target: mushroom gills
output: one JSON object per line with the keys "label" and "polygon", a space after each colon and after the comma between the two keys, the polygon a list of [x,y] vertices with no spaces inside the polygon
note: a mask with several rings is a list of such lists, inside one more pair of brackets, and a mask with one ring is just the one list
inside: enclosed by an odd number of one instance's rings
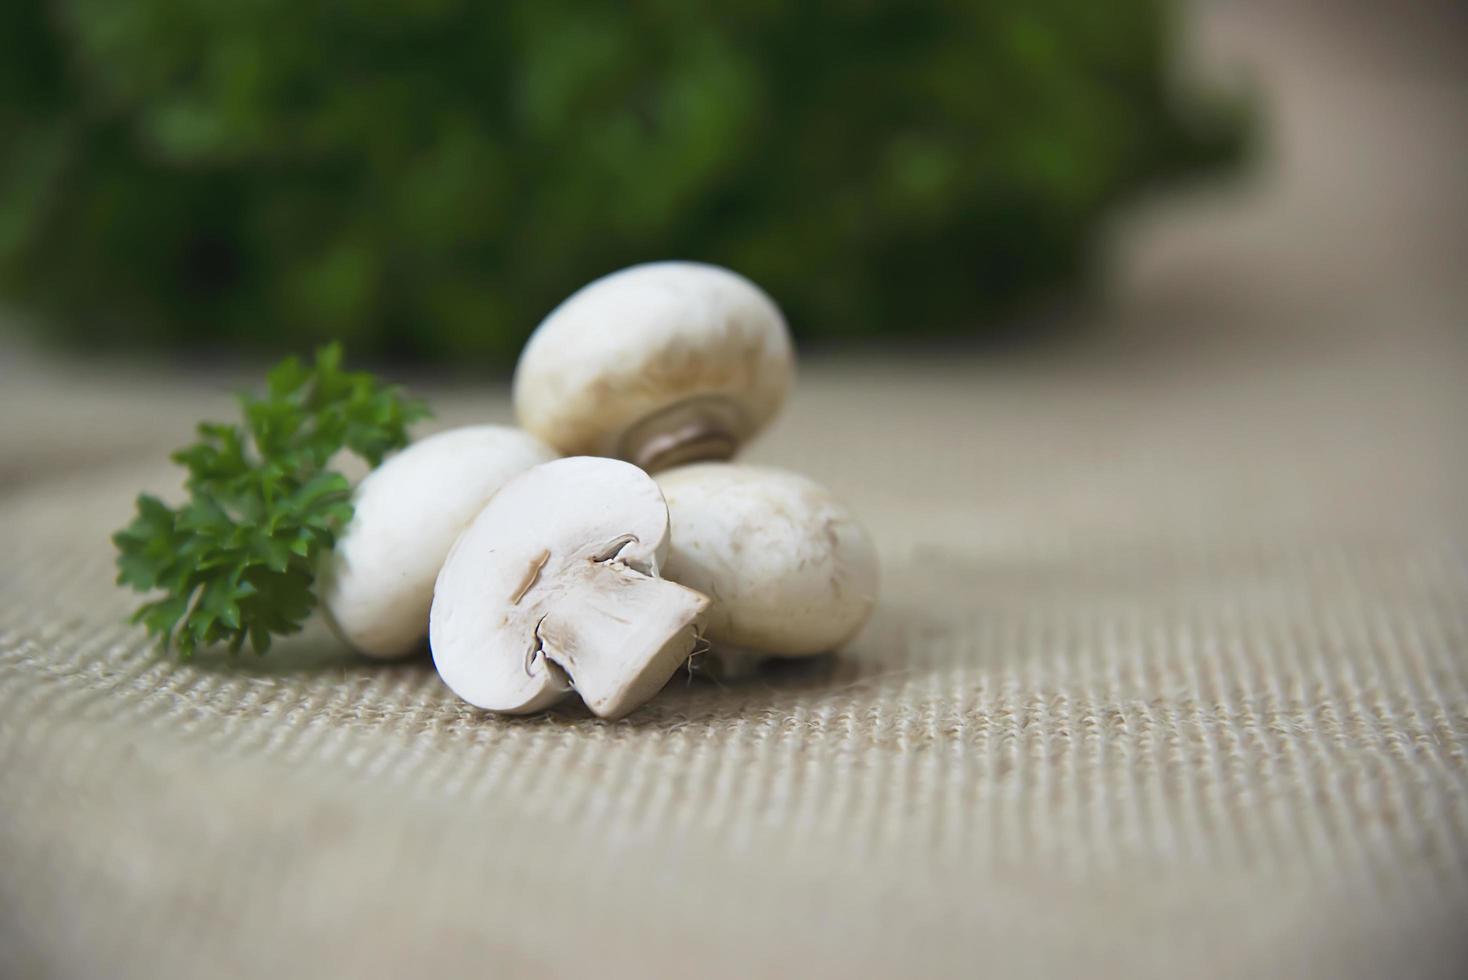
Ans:
{"label": "mushroom gills", "polygon": [[612,455],[629,460],[649,473],[689,463],[731,459],[738,448],[742,434],[752,428],[740,408],[730,397],[703,395],[685,399],[639,422],[622,435]]}

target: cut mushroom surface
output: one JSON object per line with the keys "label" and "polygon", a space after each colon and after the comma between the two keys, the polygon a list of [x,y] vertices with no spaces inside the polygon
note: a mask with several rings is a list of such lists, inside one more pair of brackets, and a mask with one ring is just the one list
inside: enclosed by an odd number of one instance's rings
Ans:
{"label": "cut mushroom surface", "polygon": [[627,459],[650,471],[695,460],[728,458],[775,417],[793,380],[793,351],[784,318],[772,300],[751,281],[729,270],[699,263],[672,261],[634,266],[590,283],[567,299],[538,326],[521,355],[514,379],[514,402],[520,425],[566,454],[583,453]]}
{"label": "cut mushroom surface", "polygon": [[657,476],[669,508],[672,544],[665,568],[667,577],[709,595],[711,603],[706,622],[706,636],[717,649],[779,656],[802,656],[836,650],[861,630],[875,605],[878,591],[878,563],[871,539],[850,511],[819,484],[803,476],[772,468],[729,463],[707,463],[671,469]]}
{"label": "cut mushroom surface", "polygon": [[537,466],[503,486],[457,540],[437,579],[430,618],[430,643],[436,667],[446,684],[464,701],[496,712],[525,713],[545,709],[574,689],[595,714],[609,718],[621,717],[655,695],[693,651],[709,601],[700,593],[659,577],[668,546],[668,510],[658,486],[645,472],[627,463],[605,458],[571,457]]}
{"label": "cut mushroom surface", "polygon": [[319,586],[326,621],[345,642],[363,654],[381,658],[401,656],[420,648],[427,631],[435,579],[456,537],[504,482],[534,466],[556,458],[557,454],[534,437],[508,426],[482,425],[449,430],[426,437],[388,459],[363,479],[353,493],[354,515],[323,562]]}

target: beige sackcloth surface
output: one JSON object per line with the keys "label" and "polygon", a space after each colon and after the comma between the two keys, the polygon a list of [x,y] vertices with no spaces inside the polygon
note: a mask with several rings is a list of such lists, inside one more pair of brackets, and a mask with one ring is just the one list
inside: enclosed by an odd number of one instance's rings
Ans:
{"label": "beige sackcloth surface", "polygon": [[[1462,976],[1468,944],[1468,416],[1464,74],[1433,24],[1401,43],[1351,5],[1320,18],[1249,4],[1203,10],[1203,52],[1220,65],[1248,65],[1270,97],[1270,146],[1255,180],[1133,215],[1118,236],[1117,287],[1082,327],[1041,351],[814,360],[779,425],[750,456],[801,469],[834,487],[870,525],[884,564],[883,600],[870,626],[847,653],[722,686],[680,679],[642,712],[610,725],[574,706],[529,719],[493,719],[455,702],[426,662],[366,665],[315,629],[262,660],[205,656],[184,667],[158,656],[122,621],[134,598],[113,588],[108,533],[126,520],[136,491],[177,486],[164,458],[200,416],[228,414],[230,379],[69,362],[6,348],[0,418],[0,977],[406,976]],[[440,425],[509,417],[503,388],[434,385]]]}

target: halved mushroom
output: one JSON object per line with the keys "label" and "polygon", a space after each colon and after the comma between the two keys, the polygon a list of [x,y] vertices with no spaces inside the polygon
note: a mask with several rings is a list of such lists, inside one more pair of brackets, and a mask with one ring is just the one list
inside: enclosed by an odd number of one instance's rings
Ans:
{"label": "halved mushroom", "polygon": [[717,651],[791,657],[810,655],[840,648],[862,628],[876,603],[879,565],[870,538],[849,510],[820,485],[803,476],[771,468],[727,463],[708,463],[677,468],[657,475],[670,513],[672,545],[664,571],[667,577],[708,595],[713,600],[706,621],[706,635]]}
{"label": "halved mushroom", "polygon": [[696,591],[658,577],[668,546],[668,510],[657,485],[643,471],[627,463],[605,458],[571,457],[537,466],[503,486],[456,542],[437,579],[430,618],[430,644],[439,675],[458,696],[479,707],[506,713],[525,713],[545,709],[574,688],[593,712],[605,718],[620,717],[650,699],[688,658],[699,635],[708,599]]}
{"label": "halved mushroom", "polygon": [[362,480],[353,493],[354,515],[321,566],[320,588],[323,613],[329,625],[349,645],[366,655],[382,658],[400,657],[416,649],[426,635],[435,579],[455,539],[505,481],[536,465],[554,459],[557,454],[534,437],[509,426],[481,425],[445,431],[420,440],[385,461]]}
{"label": "halved mushroom", "polygon": [[520,425],[566,454],[589,454],[626,459],[650,471],[697,460],[729,458],[772,419],[782,404],[793,378],[793,353],[785,321],[775,303],[752,282],[724,268],[672,260],[635,266],[594,281],[568,298],[541,323],[524,348],[514,378],[514,401]]}

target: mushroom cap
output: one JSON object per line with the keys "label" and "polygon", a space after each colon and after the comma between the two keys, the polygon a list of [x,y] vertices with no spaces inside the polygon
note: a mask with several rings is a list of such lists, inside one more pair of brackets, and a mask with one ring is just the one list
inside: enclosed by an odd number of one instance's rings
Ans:
{"label": "mushroom cap", "polygon": [[571,457],[539,465],[505,484],[456,541],[438,576],[430,615],[430,645],[439,675],[458,696],[480,708],[520,714],[546,708],[574,687],[592,711],[604,717],[619,717],[654,695],[691,653],[708,600],[694,591],[657,577],[668,546],[668,513],[660,490],[645,472],[627,463],[606,458]]}
{"label": "mushroom cap", "polygon": [[793,351],[785,321],[774,301],[748,279],[718,266],[682,261],[665,261],[633,266],[591,282],[560,304],[537,328],[525,346],[516,369],[513,394],[519,424],[564,453],[626,457],[625,437],[634,427],[683,403],[705,400],[713,404],[734,445],[743,445],[772,419],[783,402],[793,377]]}
{"label": "mushroom cap", "polygon": [[670,578],[710,596],[712,603],[706,619],[706,637],[717,646],[784,656],[802,656],[838,649],[862,628],[874,607],[878,592],[878,561],[870,538],[849,510],[820,485],[803,476],[773,468],[727,463],[703,463],[672,469],[656,476],[669,508],[672,542],[664,573]]}
{"label": "mushroom cap", "polygon": [[346,643],[368,656],[390,658],[413,652],[426,634],[435,578],[456,537],[505,481],[536,465],[556,458],[557,454],[534,437],[508,426],[482,425],[444,431],[417,441],[385,461],[358,484],[353,494],[354,516],[322,563],[320,585],[323,612],[329,624]]}

